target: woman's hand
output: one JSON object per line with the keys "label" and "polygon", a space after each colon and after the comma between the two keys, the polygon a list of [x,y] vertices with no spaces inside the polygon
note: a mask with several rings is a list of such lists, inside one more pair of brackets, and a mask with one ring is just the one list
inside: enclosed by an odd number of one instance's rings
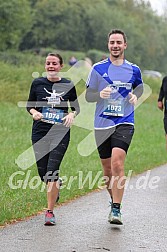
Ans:
{"label": "woman's hand", "polygon": [[43,117],[42,113],[41,113],[37,111],[33,113],[32,116],[34,120],[39,120],[43,118]]}
{"label": "woman's hand", "polygon": [[64,122],[64,126],[69,127],[73,124],[75,116],[75,112],[69,112],[71,113],[67,113],[69,114],[67,115],[63,118],[62,119]]}

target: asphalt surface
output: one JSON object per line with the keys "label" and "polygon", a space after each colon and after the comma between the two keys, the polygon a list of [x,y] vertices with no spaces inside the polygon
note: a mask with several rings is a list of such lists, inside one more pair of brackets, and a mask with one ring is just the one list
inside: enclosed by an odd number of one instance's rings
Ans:
{"label": "asphalt surface", "polygon": [[124,252],[163,252],[167,251],[167,164],[150,171],[151,173],[147,172],[135,177],[131,178],[125,191],[122,208],[123,226],[114,226],[107,221],[109,210],[108,204],[109,198],[106,190],[102,190],[91,193],[67,204],[55,208],[57,223],[55,226],[44,226],[44,215],[42,214],[27,220],[16,223],[0,229],[0,252],[50,252],[54,251],[59,252],[103,252],[107,251]]}

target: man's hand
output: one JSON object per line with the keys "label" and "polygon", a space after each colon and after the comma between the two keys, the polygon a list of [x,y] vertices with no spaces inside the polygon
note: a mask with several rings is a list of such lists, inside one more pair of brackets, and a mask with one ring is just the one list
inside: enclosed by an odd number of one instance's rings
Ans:
{"label": "man's hand", "polygon": [[162,101],[158,101],[158,104],[157,105],[159,109],[163,111],[163,102]]}
{"label": "man's hand", "polygon": [[106,99],[110,98],[110,93],[111,95],[112,89],[109,87],[104,88],[100,93],[100,96],[102,99]]}
{"label": "man's hand", "polygon": [[137,96],[131,92],[129,92],[129,98],[130,96],[129,102],[135,106],[137,102]]}

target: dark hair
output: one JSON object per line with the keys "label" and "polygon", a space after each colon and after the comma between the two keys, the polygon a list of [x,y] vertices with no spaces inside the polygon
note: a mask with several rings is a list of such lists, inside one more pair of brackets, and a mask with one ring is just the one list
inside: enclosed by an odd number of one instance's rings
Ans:
{"label": "dark hair", "polygon": [[122,30],[118,29],[113,29],[113,31],[112,29],[110,33],[109,31],[108,38],[109,40],[110,35],[115,34],[121,34],[123,37],[125,44],[127,42],[127,38],[126,35]]}
{"label": "dark hair", "polygon": [[60,54],[56,53],[48,53],[47,58],[49,56],[53,56],[58,58],[60,62],[60,65],[64,64],[63,63],[63,59]]}

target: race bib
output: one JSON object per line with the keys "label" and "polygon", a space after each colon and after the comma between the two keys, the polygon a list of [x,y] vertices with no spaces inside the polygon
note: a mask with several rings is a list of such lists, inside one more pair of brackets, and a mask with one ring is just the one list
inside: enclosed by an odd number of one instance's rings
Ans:
{"label": "race bib", "polygon": [[118,116],[122,117],[123,115],[124,117],[124,100],[122,99],[117,100],[113,99],[107,99],[105,102],[104,108],[103,115]]}
{"label": "race bib", "polygon": [[43,118],[40,120],[47,123],[56,124],[62,124],[63,122],[62,118],[64,117],[64,111],[60,109],[53,108],[47,107],[43,107],[42,112]]}

